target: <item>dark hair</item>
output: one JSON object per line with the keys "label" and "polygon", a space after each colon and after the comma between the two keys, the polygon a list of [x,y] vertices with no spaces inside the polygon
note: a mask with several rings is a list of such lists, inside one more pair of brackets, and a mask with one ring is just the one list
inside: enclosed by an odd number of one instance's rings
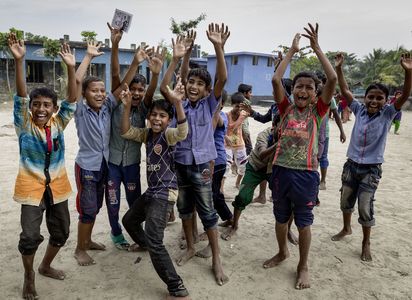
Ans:
{"label": "dark hair", "polygon": [[320,83],[321,83],[317,76],[312,72],[311,72],[304,71],[299,73],[293,78],[292,85],[292,90],[295,85],[297,80],[300,78],[310,78],[314,81],[315,85],[315,89],[317,90]]}
{"label": "dark hair", "polygon": [[94,76],[88,76],[83,80],[82,85],[82,92],[84,93],[88,87],[90,83],[97,82],[104,82],[101,78]]}
{"label": "dark hair", "polygon": [[153,110],[155,108],[165,111],[169,116],[170,119],[172,119],[174,115],[174,108],[172,104],[164,99],[159,99],[157,100],[153,100],[148,112],[150,116],[150,114]]}
{"label": "dark hair", "polygon": [[240,83],[242,84],[239,84],[238,88],[238,92],[243,93],[247,93],[251,91],[252,91],[252,87],[251,85]]}
{"label": "dark hair", "polygon": [[198,77],[205,82],[205,83],[208,88],[211,84],[211,78],[210,74],[206,69],[202,68],[195,68],[190,70],[187,78],[189,81],[190,77],[196,76],[197,77]]}
{"label": "dark hair", "polygon": [[189,61],[189,68],[191,69],[200,68],[200,65],[198,63],[191,61]]}
{"label": "dark hair", "polygon": [[243,103],[245,100],[245,98],[242,92],[238,92],[234,93],[231,97],[231,104],[233,105]]}
{"label": "dark hair", "polygon": [[129,85],[130,88],[133,83],[138,83],[136,84],[140,83],[144,86],[145,86],[147,82],[146,78],[142,75],[140,74],[136,74],[133,78]]}
{"label": "dark hair", "polygon": [[389,95],[389,91],[387,87],[384,85],[380,83],[371,83],[367,88],[365,92],[365,98],[370,90],[375,89],[381,90],[385,95],[386,100],[387,99]]}
{"label": "dark hair", "polygon": [[43,97],[51,99],[54,106],[57,106],[57,100],[58,96],[57,95],[52,89],[46,87],[42,87],[40,88],[36,88],[31,91],[29,95],[30,101],[29,100],[29,105],[31,105],[32,101],[33,100],[39,97]]}

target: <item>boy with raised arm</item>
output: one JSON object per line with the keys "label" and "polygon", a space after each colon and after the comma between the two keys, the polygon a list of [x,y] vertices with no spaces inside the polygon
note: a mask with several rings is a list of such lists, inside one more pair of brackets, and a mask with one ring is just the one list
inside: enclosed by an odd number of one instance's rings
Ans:
{"label": "boy with raised arm", "polygon": [[[120,198],[121,182],[124,186],[126,198],[129,208],[141,194],[140,170],[141,148],[141,143],[136,141],[123,139],[121,136],[121,118],[125,106],[120,103],[113,110],[111,121],[111,128],[109,150],[108,175],[106,189],[106,203],[110,226],[111,226],[111,238],[117,249],[124,250],[132,250],[132,249],[122,233],[122,229],[119,223]],[[149,59],[149,68],[152,74],[150,84],[146,91],[146,78],[140,74],[135,74],[129,86],[132,97],[132,101],[130,115],[131,124],[135,127],[144,128],[148,109],[150,107],[157,84],[160,71],[163,64],[164,54],[164,50],[161,54],[158,47],[156,52]],[[114,91],[120,86],[120,69],[118,57],[119,42],[122,36],[122,31],[113,28],[108,24],[111,33],[112,49],[111,61],[112,75],[112,85],[111,90]]]}
{"label": "boy with raised arm", "polygon": [[335,64],[340,88],[342,94],[356,118],[347,152],[348,161],[343,166],[340,205],[343,216],[343,227],[341,231],[332,237],[332,241],[338,241],[352,233],[351,226],[351,217],[357,199],[358,200],[359,222],[362,226],[363,234],[361,261],[371,261],[370,240],[371,228],[375,223],[373,204],[375,200],[374,196],[382,175],[382,170],[381,166],[384,161],[384,155],[386,140],[392,121],[410,95],[412,87],[412,59],[408,52],[402,55],[400,63],[405,72],[404,85],[402,95],[392,104],[386,105],[389,92],[386,86],[379,83],[372,84],[366,89],[365,94],[364,105],[355,99],[350,91],[343,74],[343,54],[336,55]]}
{"label": "boy with raised arm", "polygon": [[[210,24],[207,33],[208,39],[214,44],[217,60],[216,71],[218,75],[214,88],[210,93],[211,81],[210,73],[203,69],[190,69],[185,89],[187,98],[183,103],[184,109],[189,127],[188,137],[177,144],[175,153],[176,171],[178,179],[179,193],[177,204],[178,210],[183,223],[187,246],[186,253],[177,260],[178,265],[183,265],[195,255],[193,236],[192,217],[195,206],[209,240],[212,251],[212,266],[217,284],[222,285],[228,281],[228,277],[224,274],[219,252],[217,224],[218,217],[213,205],[212,197],[210,161],[214,160],[217,156],[213,136],[212,116],[218,106],[227,75],[223,52],[221,35],[224,29],[217,24]],[[167,86],[170,82],[178,62],[185,55],[186,48],[179,37],[175,45],[173,39],[173,58],[166,73],[161,85],[161,93],[166,93]]]}
{"label": "boy with raised arm", "polygon": [[27,98],[27,93],[23,67],[26,51],[23,40],[18,41],[12,32],[9,37],[8,43],[16,65],[16,94],[14,98],[14,123],[19,142],[20,154],[19,169],[15,185],[14,200],[21,204],[21,232],[18,248],[21,254],[24,268],[24,282],[22,295],[23,299],[37,299],[38,295],[35,288],[35,273],[33,269],[34,256],[39,246],[44,239],[40,231],[44,211],[46,211],[46,222],[50,236],[48,245],[43,259],[38,268],[39,273],[48,277],[61,280],[65,278],[65,272],[52,268],[51,264],[60,249],[65,243],[69,235],[70,218],[67,199],[72,192],[65,166],[64,155],[64,130],[74,114],[76,97],[75,66],[75,59],[68,45],[62,45],[60,55],[67,67],[68,75],[68,93],[67,100],[62,101],[59,109],[56,92],[48,88],[39,88],[33,89]]}
{"label": "boy with raised arm", "polygon": [[317,153],[318,139],[318,129],[322,119],[328,111],[330,102],[334,92],[337,79],[334,70],[329,61],[321,49],[318,42],[318,23],[315,27],[309,24],[309,28],[304,28],[307,34],[302,34],[310,40],[310,45],[323,67],[327,80],[323,88],[322,93],[315,105],[309,105],[315,101],[319,81],[313,73],[301,72],[294,77],[292,85],[292,92],[294,100],[293,105],[289,102],[281,82],[284,73],[294,54],[299,51],[300,34],[296,34],[291,47],[274,74],[272,81],[275,99],[277,103],[281,119],[279,131],[279,137],[273,162],[272,180],[272,188],[273,208],[276,221],[276,236],[279,248],[279,252],[270,259],[264,262],[263,267],[268,268],[276,266],[289,257],[287,242],[288,222],[292,213],[299,232],[299,251],[300,257],[297,269],[295,289],[304,289],[310,287],[309,279],[308,258],[311,240],[311,226],[313,222],[313,215],[312,210],[315,205],[318,192],[319,181]]}

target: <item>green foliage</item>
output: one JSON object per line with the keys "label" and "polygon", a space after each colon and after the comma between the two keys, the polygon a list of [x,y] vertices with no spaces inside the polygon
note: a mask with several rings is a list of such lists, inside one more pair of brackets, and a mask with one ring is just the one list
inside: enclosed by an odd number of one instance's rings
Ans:
{"label": "green foliage", "polygon": [[166,49],[165,60],[167,63],[168,65],[171,62],[172,58],[172,49],[171,45],[167,44],[165,40],[163,38],[158,44],[159,47],[164,48]]}
{"label": "green foliage", "polygon": [[43,42],[44,52],[44,56],[50,58],[54,60],[57,57],[60,50],[60,43],[58,40],[48,39]]}
{"label": "green foliage", "polygon": [[39,35],[36,35],[30,32],[26,32],[25,35],[25,41],[34,42],[44,43],[47,39],[48,41],[48,37]]}
{"label": "green foliage", "polygon": [[95,41],[97,36],[97,33],[93,31],[82,31],[81,33],[82,39],[84,42],[91,41]]}
{"label": "green foliage", "polygon": [[200,22],[206,19],[206,15],[205,13],[201,13],[201,15],[195,19],[186,21],[183,21],[179,23],[176,22],[174,18],[171,18],[171,25],[170,30],[171,30],[173,34],[179,35],[184,33],[189,30],[193,29],[197,29],[196,28]]}

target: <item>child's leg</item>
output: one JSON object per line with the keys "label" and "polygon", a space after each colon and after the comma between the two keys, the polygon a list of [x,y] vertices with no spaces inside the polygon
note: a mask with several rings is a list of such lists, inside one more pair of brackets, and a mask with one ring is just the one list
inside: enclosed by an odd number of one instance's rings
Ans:
{"label": "child's leg", "polygon": [[228,207],[225,201],[225,197],[224,196],[220,191],[221,184],[226,170],[226,165],[222,164],[224,165],[216,165],[214,168],[212,183],[213,203],[216,210],[222,220],[225,221],[232,222],[233,215],[229,208]]}
{"label": "child's leg", "polygon": [[50,236],[49,243],[47,247],[46,252],[40,265],[38,269],[39,273],[45,276],[61,280],[65,279],[65,274],[63,271],[52,268],[51,264],[60,249],[66,242],[69,236],[70,218],[68,207],[68,201],[64,201],[64,202],[57,204],[51,206],[46,209],[46,222]]}
{"label": "child's leg", "polygon": [[240,188],[240,184],[243,177],[244,176],[247,162],[247,157],[246,150],[244,147],[243,149],[239,149],[234,151],[234,160],[237,167],[237,171],[238,175],[236,181],[236,185],[235,183],[236,188]]}
{"label": "child's leg", "polygon": [[293,244],[293,245],[297,245],[299,244],[299,240],[298,239],[295,235],[291,229],[291,226],[293,222],[293,214],[292,214],[288,222],[288,233],[287,235],[289,242]]}
{"label": "child's leg", "polygon": [[145,209],[146,202],[145,193],[136,200],[134,202],[128,211],[127,211],[122,220],[122,223],[125,229],[134,242],[139,245],[139,249],[132,248],[134,249],[128,249],[133,251],[140,250],[146,249],[146,243],[144,231],[142,227],[142,224],[146,218]]}
{"label": "child's leg", "polygon": [[299,256],[300,254],[299,262],[297,268],[297,274],[295,288],[300,289],[310,288],[309,277],[308,262],[308,258],[311,241],[311,226],[307,226],[303,227],[298,227],[299,233]]}
{"label": "child's leg", "polygon": [[399,134],[398,133],[400,126],[400,120],[395,120],[394,122],[395,126],[394,131],[395,134]]}
{"label": "child's leg", "polygon": [[140,197],[141,195],[141,191],[140,168],[140,164],[138,163],[139,164],[135,164],[125,167],[124,168],[124,183],[125,187],[126,199],[128,203],[129,208],[133,205],[134,201]]}
{"label": "child's leg", "polygon": [[168,209],[168,200],[171,199],[175,200],[177,197],[177,191],[171,190],[165,190],[152,197],[147,202],[146,208],[145,231],[145,236],[149,253],[151,258],[152,263],[158,275],[167,285],[170,296],[181,297],[188,296],[188,292],[184,286],[181,278],[177,273],[168,252],[163,243],[164,231],[166,227],[167,223],[166,217]]}
{"label": "child's leg", "polygon": [[258,203],[265,204],[267,200],[266,197],[266,195],[267,181],[265,180],[261,182],[259,186],[259,195],[255,198],[253,200],[254,203]]}
{"label": "child's leg", "polygon": [[327,169],[329,165],[328,157],[329,137],[326,137],[324,142],[324,146],[322,154],[319,161],[320,166],[320,170],[321,176],[320,185],[319,189],[322,190],[326,190],[326,181]]}

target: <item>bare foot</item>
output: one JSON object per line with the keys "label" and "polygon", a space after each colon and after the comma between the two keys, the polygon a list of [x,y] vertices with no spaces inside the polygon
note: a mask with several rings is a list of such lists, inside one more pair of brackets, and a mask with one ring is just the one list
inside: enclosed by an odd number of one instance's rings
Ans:
{"label": "bare foot", "polygon": [[219,257],[212,265],[213,272],[215,277],[216,283],[221,286],[225,284],[229,281],[229,278],[224,274],[222,265]]}
{"label": "bare foot", "polygon": [[22,295],[23,299],[30,299],[28,300],[38,299],[39,297],[36,291],[35,286],[35,272],[33,271],[29,271],[31,272],[25,273],[24,278],[23,290]]}
{"label": "bare foot", "polygon": [[296,283],[295,288],[300,290],[303,289],[310,288],[309,275],[308,266],[300,268],[298,265],[297,272]]}
{"label": "bare foot", "polygon": [[198,257],[204,258],[208,258],[212,256],[212,252],[210,244],[209,243],[206,247],[201,250],[196,252],[195,255]]}
{"label": "bare foot", "polygon": [[207,236],[206,232],[204,232],[198,236],[198,241],[206,241],[208,240],[208,236]]}
{"label": "bare foot", "polygon": [[219,223],[218,226],[223,227],[227,227],[232,226],[233,222],[233,220],[226,220],[226,221]]}
{"label": "bare foot", "polygon": [[65,274],[62,270],[58,270],[51,267],[46,267],[42,265],[40,265],[38,269],[39,274],[43,275],[44,276],[49,277],[54,279],[63,280],[65,279]]}
{"label": "bare foot", "polygon": [[128,251],[131,252],[139,252],[146,251],[147,249],[140,247],[138,244],[134,243],[133,244],[129,246]]}
{"label": "bare foot", "polygon": [[263,268],[265,268],[265,269],[274,267],[278,265],[290,256],[289,252],[288,252],[284,254],[283,253],[279,253],[274,256],[270,259],[265,261],[263,264]]}
{"label": "bare foot", "polygon": [[299,243],[299,241],[295,234],[290,230],[288,232],[288,238],[289,242],[293,244],[294,245],[298,245]]}
{"label": "bare foot", "polygon": [[366,262],[372,261],[372,258],[370,248],[370,242],[364,242],[363,240],[362,244],[362,248],[361,259],[363,261],[368,261]]}
{"label": "bare foot", "polygon": [[230,239],[236,234],[237,230],[237,228],[231,227],[226,230],[226,231],[221,234],[221,238],[226,241],[232,240]]}
{"label": "bare foot", "polygon": [[346,230],[345,228],[343,229],[337,234],[333,236],[332,236],[331,240],[334,241],[339,241],[344,237],[347,235],[351,235],[352,233],[351,227],[349,230]]}
{"label": "bare foot", "polygon": [[326,182],[320,182],[319,186],[319,190],[326,190]]}
{"label": "bare foot", "polygon": [[95,264],[95,261],[90,257],[86,251],[76,248],[74,256],[80,266],[87,266]]}
{"label": "bare foot", "polygon": [[102,251],[106,250],[106,248],[104,244],[92,241],[91,240],[89,246],[88,250],[102,250]]}
{"label": "bare foot", "polygon": [[266,197],[266,195],[259,195],[259,196],[253,199],[252,202],[253,203],[258,203],[265,204],[267,200]]}
{"label": "bare foot", "polygon": [[188,261],[195,256],[195,249],[187,249],[182,256],[177,259],[176,262],[178,266],[182,266],[183,265]]}

